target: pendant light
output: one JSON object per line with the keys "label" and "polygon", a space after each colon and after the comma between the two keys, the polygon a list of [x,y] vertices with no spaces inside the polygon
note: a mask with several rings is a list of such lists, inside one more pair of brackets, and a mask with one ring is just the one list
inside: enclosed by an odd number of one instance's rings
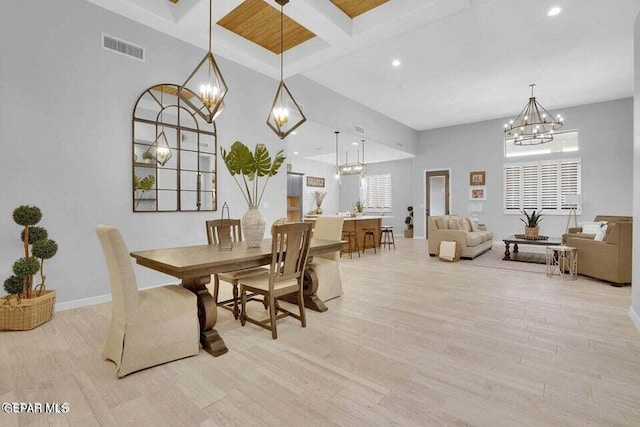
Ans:
{"label": "pendant light", "polygon": [[160,166],[164,166],[172,156],[172,154],[165,134],[163,118],[163,112],[165,108],[163,101],[164,86],[159,86],[161,91],[161,109],[159,115],[159,121],[162,127],[160,133],[158,133],[158,120],[156,120],[156,137],[154,141],[147,151],[151,156]]}
{"label": "pendant light", "polygon": [[562,116],[558,114],[555,119],[542,105],[537,102],[533,92],[536,85],[531,83],[531,96],[525,107],[517,118],[504,125],[504,133],[514,138],[514,145],[537,145],[547,143],[553,141],[553,132],[564,125]]}
{"label": "pendant light", "polygon": [[360,150],[357,151],[356,161],[353,163],[348,162],[348,151],[346,154],[345,164],[339,166],[339,171],[340,175],[360,175],[362,179],[366,174],[366,165],[364,162],[364,146],[365,140],[361,140],[362,156],[362,160],[360,160]]}
{"label": "pendant light", "polygon": [[[209,0],[209,47],[208,52],[178,91],[178,96],[208,123],[212,123],[224,109],[224,104],[223,100],[228,90],[228,88],[216,62],[211,49],[212,29],[212,0]],[[190,85],[200,89],[198,91],[189,89]],[[193,96],[194,92],[198,94],[196,101]]]}
{"label": "pendant light", "polygon": [[283,58],[284,52],[284,36],[283,34],[284,20],[283,6],[290,0],[274,0],[281,6],[280,11],[280,39],[281,43],[280,62],[280,82],[267,120],[267,124],[277,135],[282,140],[306,121],[306,117],[297,103],[284,82],[284,62]]}
{"label": "pendant light", "polygon": [[338,131],[334,131],[335,136],[336,148],[336,157],[335,173],[334,178],[336,179],[340,179],[340,172],[338,156],[338,137],[340,132]]}

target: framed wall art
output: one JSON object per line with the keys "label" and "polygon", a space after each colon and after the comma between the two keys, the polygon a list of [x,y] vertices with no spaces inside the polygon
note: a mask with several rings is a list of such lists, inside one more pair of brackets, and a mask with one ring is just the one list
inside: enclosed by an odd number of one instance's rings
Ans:
{"label": "framed wall art", "polygon": [[474,172],[470,172],[470,185],[473,186],[482,186],[486,185],[485,175],[485,171],[472,171]]}
{"label": "framed wall art", "polygon": [[469,200],[486,200],[486,188],[487,187],[484,186],[480,187],[471,187],[469,190]]}
{"label": "framed wall art", "polygon": [[324,188],[325,186],[325,179],[321,177],[316,177],[308,176],[307,179],[307,187],[317,187]]}

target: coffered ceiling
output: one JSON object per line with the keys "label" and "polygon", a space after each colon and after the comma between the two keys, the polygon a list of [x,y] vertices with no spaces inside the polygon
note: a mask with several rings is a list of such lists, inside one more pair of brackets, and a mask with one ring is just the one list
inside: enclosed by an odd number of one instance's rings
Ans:
{"label": "coffered ceiling", "polygon": [[[537,97],[551,112],[564,107],[632,96],[633,23],[640,7],[640,0],[292,0],[283,8],[287,18],[285,77],[300,74],[413,128],[420,130],[509,116],[517,114],[528,98],[528,84],[537,83]],[[278,5],[275,0],[213,0],[214,53],[275,78],[279,78],[279,34]],[[208,0],[161,1],[157,0],[87,0],[112,11],[205,49],[207,45]],[[548,17],[547,12],[554,5],[564,9],[560,15]],[[394,58],[402,62],[400,67],[390,66]],[[571,126],[570,117],[566,117],[567,126]]]}

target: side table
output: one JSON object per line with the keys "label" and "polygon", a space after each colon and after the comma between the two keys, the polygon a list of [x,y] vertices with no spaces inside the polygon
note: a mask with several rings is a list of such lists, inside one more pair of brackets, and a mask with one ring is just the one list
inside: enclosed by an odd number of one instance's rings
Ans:
{"label": "side table", "polygon": [[569,246],[561,245],[559,246],[546,246],[546,273],[549,278],[558,273],[562,281],[567,275],[569,280],[577,280],[578,253],[577,248]]}

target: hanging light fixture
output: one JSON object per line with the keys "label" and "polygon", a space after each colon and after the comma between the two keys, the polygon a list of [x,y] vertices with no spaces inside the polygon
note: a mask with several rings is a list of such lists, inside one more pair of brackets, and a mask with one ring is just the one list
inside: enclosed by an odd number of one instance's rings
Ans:
{"label": "hanging light fixture", "polygon": [[306,121],[306,117],[286,86],[283,79],[284,74],[283,71],[284,62],[283,58],[284,52],[284,38],[283,34],[284,18],[283,8],[290,0],[275,0],[281,7],[280,13],[281,17],[280,24],[280,39],[281,43],[280,62],[280,82],[267,120],[267,124],[278,136],[282,140]]}
{"label": "hanging light fixture", "polygon": [[542,105],[537,102],[533,92],[535,84],[531,84],[531,96],[527,104],[517,118],[504,125],[504,132],[508,135],[514,137],[514,145],[537,145],[547,143],[553,141],[553,132],[564,125],[562,116],[559,114],[554,118]]}
{"label": "hanging light fixture", "polygon": [[339,166],[339,171],[340,175],[359,175],[364,176],[366,173],[366,165],[364,162],[364,146],[365,140],[361,140],[362,156],[362,162],[360,159],[360,150],[358,150],[355,163],[349,163],[348,158],[348,151],[346,154],[345,163]]}
{"label": "hanging light fixture", "polygon": [[[224,109],[224,104],[223,100],[228,90],[228,88],[214,58],[211,47],[212,31],[212,0],[209,0],[209,49],[205,56],[178,91],[178,96],[208,123],[212,123]],[[191,85],[198,87],[198,91],[187,89]],[[198,94],[197,98],[199,102],[195,101],[193,96],[194,92]]]}
{"label": "hanging light fixture", "polygon": [[336,151],[335,173],[334,178],[336,179],[340,179],[340,172],[338,156],[338,137],[340,132],[338,131],[334,131],[336,144],[336,148],[335,153]]}
{"label": "hanging light fixture", "polygon": [[165,133],[163,118],[163,114],[165,107],[163,102],[164,86],[160,86],[161,94],[161,109],[159,115],[159,121],[162,127],[160,133],[158,133],[158,120],[156,120],[155,126],[157,135],[152,145],[145,151],[150,154],[153,159],[161,166],[163,166],[168,162],[172,155]]}

